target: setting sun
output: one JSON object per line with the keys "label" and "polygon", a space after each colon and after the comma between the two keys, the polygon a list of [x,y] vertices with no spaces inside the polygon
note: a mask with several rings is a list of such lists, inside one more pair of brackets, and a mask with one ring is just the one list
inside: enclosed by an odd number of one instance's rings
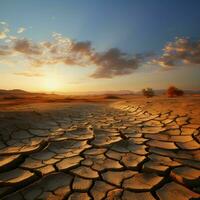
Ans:
{"label": "setting sun", "polygon": [[43,84],[42,88],[43,87],[45,91],[49,92],[53,92],[58,91],[61,87],[61,80],[59,80],[59,78],[53,75],[49,75],[45,77],[44,76]]}

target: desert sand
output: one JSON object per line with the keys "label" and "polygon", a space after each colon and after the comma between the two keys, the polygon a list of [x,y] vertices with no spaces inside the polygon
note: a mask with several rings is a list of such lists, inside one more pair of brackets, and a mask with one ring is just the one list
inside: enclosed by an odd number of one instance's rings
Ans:
{"label": "desert sand", "polygon": [[183,200],[200,198],[200,96],[190,96],[175,98],[157,97],[151,98],[122,96],[117,98],[94,98],[74,100],[64,99],[50,102],[46,101],[39,102],[29,101],[29,103],[20,100],[16,101],[8,100],[1,103],[0,110],[0,197],[5,200],[57,199],[84,200],[117,199],[130,200]]}

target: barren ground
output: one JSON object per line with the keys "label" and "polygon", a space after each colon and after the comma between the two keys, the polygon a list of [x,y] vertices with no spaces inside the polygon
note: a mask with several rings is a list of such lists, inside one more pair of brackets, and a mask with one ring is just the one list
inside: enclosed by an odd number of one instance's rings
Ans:
{"label": "barren ground", "polygon": [[46,101],[13,100],[1,101],[0,108],[0,198],[11,200],[48,199],[57,199],[84,200],[93,199],[98,200],[102,199],[145,200],[176,200],[196,199],[200,198],[200,112],[200,96],[174,98],[158,97],[150,98],[126,96],[118,99],[96,98],[73,100],[55,100],[50,103]]}

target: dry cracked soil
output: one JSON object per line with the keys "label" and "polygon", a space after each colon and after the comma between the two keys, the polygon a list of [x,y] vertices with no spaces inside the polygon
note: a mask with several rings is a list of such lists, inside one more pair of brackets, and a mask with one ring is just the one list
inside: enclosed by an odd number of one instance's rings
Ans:
{"label": "dry cracked soil", "polygon": [[48,108],[49,107],[38,105],[44,109],[28,108],[10,112],[0,112],[0,198],[4,200],[13,200],[52,199],[59,200],[63,199],[76,200],[87,200],[91,199],[98,200],[104,199],[109,200],[177,200],[200,199],[200,123],[191,123],[189,115],[176,115],[171,111],[151,113],[141,107],[123,102],[110,105],[93,103],[65,104]]}

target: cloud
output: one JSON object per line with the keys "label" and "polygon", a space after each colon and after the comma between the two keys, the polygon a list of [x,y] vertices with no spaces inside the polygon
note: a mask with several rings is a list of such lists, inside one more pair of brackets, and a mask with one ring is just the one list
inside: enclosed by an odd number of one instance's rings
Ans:
{"label": "cloud", "polygon": [[5,32],[3,31],[1,32],[0,33],[0,39],[5,39],[7,36]]}
{"label": "cloud", "polygon": [[96,66],[96,71],[90,76],[93,78],[112,78],[112,77],[125,75],[133,73],[144,62],[146,55],[134,55],[134,56],[123,53],[120,49],[116,48],[112,48],[104,52],[96,52],[94,48],[92,48],[92,43],[89,41],[75,41],[65,37],[58,33],[53,33],[53,41],[45,41],[37,43],[38,42],[33,42],[24,38],[23,39],[15,38],[10,38],[11,41],[7,47],[7,51],[2,50],[2,53],[0,50],[0,55],[16,54],[17,53],[23,56],[29,61],[30,65],[36,67],[40,67],[46,65],[50,65],[62,63],[68,66],[83,66],[81,67]]}
{"label": "cloud", "polygon": [[38,77],[45,76],[41,73],[28,71],[24,71],[26,72],[17,72],[13,74],[15,75],[29,77]]}
{"label": "cloud", "polygon": [[[7,35],[8,38],[4,40],[5,44],[0,46],[0,56],[7,56],[18,55],[24,57],[26,61],[28,61],[29,65],[33,67],[41,67],[45,65],[63,64],[69,67],[77,66],[86,67],[93,66],[95,70],[90,76],[93,78],[114,78],[112,77],[127,75],[133,73],[145,62],[148,56],[144,54],[130,55],[123,52],[117,48],[111,48],[107,50],[102,52],[98,52],[92,47],[92,43],[89,41],[78,41],[72,40],[59,34],[54,32],[52,35],[52,40],[39,42],[34,42],[25,38],[21,38],[14,36]],[[17,75],[32,76],[32,73],[26,72],[14,73]],[[22,27],[18,29],[18,33],[26,30]]]}
{"label": "cloud", "polygon": [[26,29],[27,28],[21,27],[17,30],[17,32],[18,34],[23,33]]}
{"label": "cloud", "polygon": [[167,43],[164,48],[163,50],[163,54],[158,58],[152,61],[155,63],[161,66],[166,69],[170,69],[180,65],[188,65],[195,64],[200,66],[200,42],[199,40],[195,41],[188,38],[176,38],[175,41]]}
{"label": "cloud", "polygon": [[1,32],[0,30],[0,40],[2,40],[8,37],[7,36],[7,35],[10,31],[9,27],[8,29],[8,24],[6,22],[2,21],[0,23]]}
{"label": "cloud", "polygon": [[10,47],[6,45],[0,45],[0,56],[7,56],[12,55],[13,52],[11,48],[10,50]]}
{"label": "cloud", "polygon": [[96,78],[111,78],[117,76],[125,75],[133,73],[139,66],[141,61],[142,60],[138,57],[131,57],[126,54],[122,52],[118,49],[116,48],[112,48],[107,51],[102,53],[98,53],[93,56],[93,61],[94,63],[97,67],[96,71],[91,75],[91,77]]}
{"label": "cloud", "polygon": [[7,24],[5,21],[1,21],[0,24],[4,25],[8,25]]}
{"label": "cloud", "polygon": [[26,39],[15,39],[14,42],[13,46],[13,50],[15,50],[17,52],[24,53],[22,54],[29,55],[38,55],[42,54],[42,50],[40,45],[32,43],[32,42]]}
{"label": "cloud", "polygon": [[9,60],[5,58],[4,59],[0,59],[0,64],[4,65],[5,67],[5,65],[8,66],[16,66],[17,61]]}
{"label": "cloud", "polygon": [[[4,42],[0,44],[0,56],[4,57],[9,60],[9,56],[19,56],[24,58],[24,61],[28,61],[28,64],[32,67],[41,67],[45,65],[63,64],[69,67],[79,66],[84,67],[94,67],[94,72],[89,76],[93,78],[110,78],[132,74],[144,64],[153,63],[167,70],[171,69],[180,65],[188,65],[195,64],[200,66],[200,40],[192,40],[188,38],[177,38],[173,41],[166,44],[164,47],[162,55],[156,57],[153,53],[147,54],[137,54],[133,55],[122,52],[119,48],[113,48],[100,52],[96,51],[93,47],[92,42],[88,41],[78,41],[70,39],[56,32],[52,33],[52,39],[49,41],[35,42],[26,38],[22,38],[18,36],[13,36],[9,34],[8,24],[0,22],[3,26],[3,30],[0,34],[0,38]],[[21,75],[29,77],[34,76],[42,76],[38,73],[26,72],[19,72],[14,75]],[[19,27],[18,33],[25,31],[25,28]]]}
{"label": "cloud", "polygon": [[90,41],[86,41],[84,42],[73,42],[72,44],[71,51],[79,53],[81,53],[89,55],[93,52],[92,51],[91,42]]}

